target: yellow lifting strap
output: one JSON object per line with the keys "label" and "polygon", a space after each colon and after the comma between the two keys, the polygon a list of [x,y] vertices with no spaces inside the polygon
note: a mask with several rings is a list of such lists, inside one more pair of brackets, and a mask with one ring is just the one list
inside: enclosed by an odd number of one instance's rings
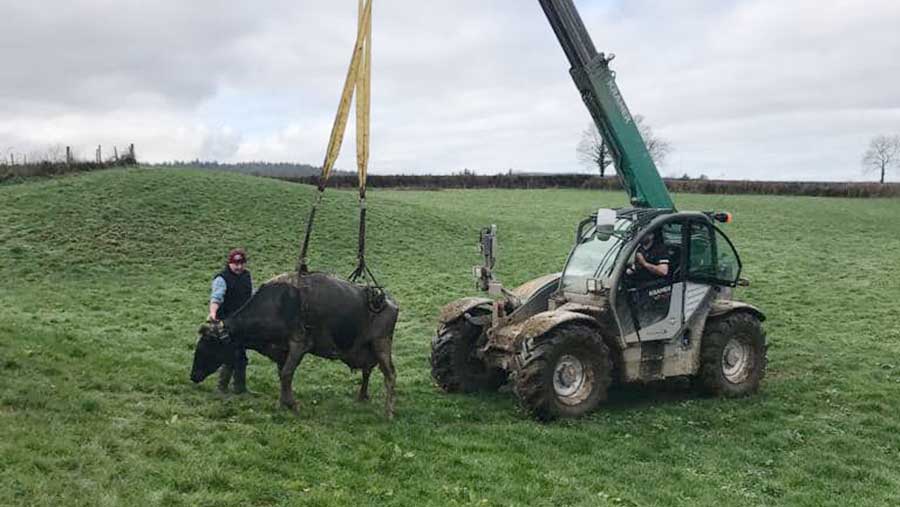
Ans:
{"label": "yellow lifting strap", "polygon": [[360,11],[357,38],[329,141],[319,183],[319,190],[323,191],[340,151],[348,120],[351,102],[356,91],[357,113],[357,156],[361,189],[365,180],[365,167],[368,157],[369,121],[370,55],[372,1],[359,0]]}
{"label": "yellow lifting strap", "polygon": [[320,202],[335,162],[339,155],[349,116],[351,102],[356,95],[356,136],[360,208],[359,265],[353,275],[357,276],[364,271],[368,272],[364,262],[365,210],[366,177],[369,154],[370,122],[371,29],[372,7],[373,0],[359,0],[358,28],[356,42],[329,140],[325,158],[319,180],[318,192],[311,207],[297,268],[301,274],[308,272],[307,263],[308,244],[317,207]]}
{"label": "yellow lifting strap", "polygon": [[372,0],[364,7],[363,0],[359,0],[359,25],[365,25],[365,44],[360,56],[359,70],[356,82],[356,116],[357,124],[356,135],[357,159],[360,199],[365,199],[367,167],[369,156],[370,128],[371,56],[371,18]]}

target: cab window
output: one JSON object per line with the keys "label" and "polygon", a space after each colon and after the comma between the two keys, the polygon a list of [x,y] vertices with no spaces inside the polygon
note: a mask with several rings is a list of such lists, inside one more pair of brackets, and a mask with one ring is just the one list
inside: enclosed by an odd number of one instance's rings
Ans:
{"label": "cab window", "polygon": [[711,228],[707,224],[697,223],[692,223],[690,227],[688,273],[688,278],[693,280],[704,281],[708,280],[714,277],[716,272],[715,263],[715,256],[714,239]]}
{"label": "cab window", "polygon": [[689,242],[688,279],[703,283],[732,286],[736,285],[741,271],[741,265],[740,260],[731,242],[720,230],[704,223],[692,223],[690,227]]}
{"label": "cab window", "polygon": [[670,223],[662,226],[662,235],[667,257],[669,261],[669,278],[675,282],[680,281],[682,277],[683,251],[682,243],[683,243],[683,223]]}
{"label": "cab window", "polygon": [[728,238],[717,228],[715,228],[716,238],[716,264],[717,270],[716,277],[722,284],[733,286],[736,284],[741,272],[741,263],[736,251]]}

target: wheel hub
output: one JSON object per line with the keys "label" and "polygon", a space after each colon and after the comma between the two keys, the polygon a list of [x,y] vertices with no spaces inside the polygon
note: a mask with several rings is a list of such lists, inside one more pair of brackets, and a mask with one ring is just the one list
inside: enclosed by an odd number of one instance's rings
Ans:
{"label": "wheel hub", "polygon": [[745,381],[749,374],[751,363],[751,353],[749,344],[744,343],[736,339],[731,339],[726,345],[723,350],[722,361],[723,373],[726,379],[733,383],[739,383]]}
{"label": "wheel hub", "polygon": [[563,355],[557,362],[553,375],[553,385],[554,391],[558,399],[563,403],[569,405],[575,405],[582,402],[587,398],[591,391],[591,383],[592,373],[589,368],[586,368],[583,362],[575,356],[569,355]]}

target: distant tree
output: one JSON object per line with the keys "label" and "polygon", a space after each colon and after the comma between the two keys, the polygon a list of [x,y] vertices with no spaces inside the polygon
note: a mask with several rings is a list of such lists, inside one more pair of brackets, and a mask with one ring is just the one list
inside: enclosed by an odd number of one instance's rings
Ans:
{"label": "distant tree", "polygon": [[595,125],[592,123],[583,131],[581,140],[577,146],[576,151],[579,162],[591,169],[598,168],[601,178],[605,177],[605,172],[608,166],[613,162],[608,148],[602,136]]}
{"label": "distant tree", "polygon": [[668,155],[672,150],[671,144],[666,140],[660,137],[656,136],[649,124],[645,122],[645,118],[641,115],[636,115],[634,118],[636,125],[655,164],[658,166],[663,166]]}
{"label": "distant tree", "polygon": [[[588,167],[598,169],[601,177],[605,176],[606,169],[613,164],[611,153],[607,144],[595,125],[591,123],[582,133],[582,137],[576,149],[579,162]],[[667,156],[671,151],[671,146],[669,142],[655,135],[652,129],[642,115],[635,115],[634,120],[636,125],[654,162],[658,166],[663,165]]]}
{"label": "distant tree", "polygon": [[900,165],[900,135],[878,135],[871,140],[868,149],[863,156],[862,163],[864,168],[864,172],[880,172],[880,183],[884,184],[886,171]]}

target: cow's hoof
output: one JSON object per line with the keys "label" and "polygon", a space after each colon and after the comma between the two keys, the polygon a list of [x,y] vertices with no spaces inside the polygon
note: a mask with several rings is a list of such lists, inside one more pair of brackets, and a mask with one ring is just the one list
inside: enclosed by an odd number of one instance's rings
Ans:
{"label": "cow's hoof", "polygon": [[364,403],[369,401],[370,399],[368,395],[369,394],[361,394],[356,397],[357,402]]}
{"label": "cow's hoof", "polygon": [[280,403],[282,407],[297,415],[299,414],[299,409],[298,404],[294,401],[286,401],[282,400]]}

